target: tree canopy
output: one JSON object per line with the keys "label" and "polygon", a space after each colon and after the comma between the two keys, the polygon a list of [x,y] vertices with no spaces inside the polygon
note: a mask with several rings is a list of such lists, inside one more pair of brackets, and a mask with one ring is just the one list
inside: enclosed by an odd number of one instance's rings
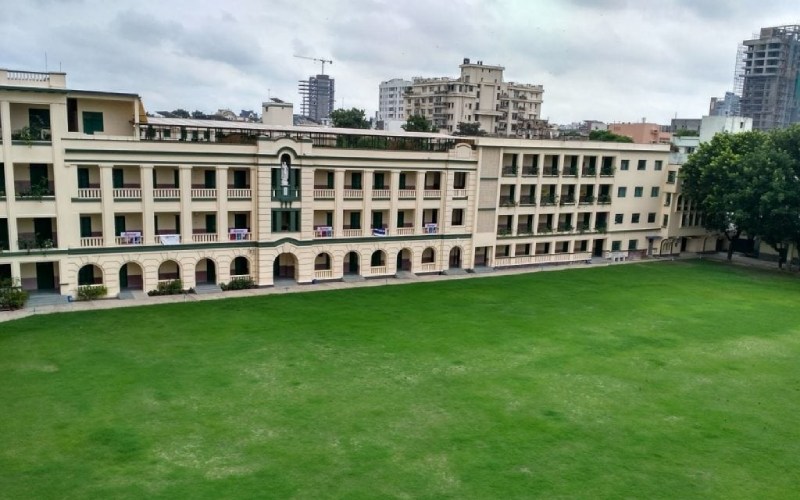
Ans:
{"label": "tree canopy", "polygon": [[632,143],[633,139],[627,136],[616,134],[610,131],[606,130],[592,130],[589,134],[589,140],[607,142]]}
{"label": "tree canopy", "polygon": [[439,129],[424,116],[416,114],[408,117],[406,124],[402,125],[403,130],[410,132],[437,132]]}
{"label": "tree canopy", "polygon": [[480,136],[487,135],[485,131],[481,130],[479,122],[459,122],[457,125],[457,129],[454,135],[467,136]]}
{"label": "tree canopy", "polygon": [[331,120],[334,127],[340,128],[369,129],[370,125],[366,119],[364,110],[353,107],[349,110],[341,109],[334,110],[330,115]]}
{"label": "tree canopy", "polygon": [[785,261],[789,244],[800,245],[800,125],[767,133],[755,131],[736,134],[717,134],[709,142],[701,144],[681,168],[684,195],[696,202],[703,215],[703,224],[707,229],[725,234],[730,241],[728,257],[732,256],[733,244],[744,233],[750,238],[759,238],[775,249],[779,256],[779,266]]}

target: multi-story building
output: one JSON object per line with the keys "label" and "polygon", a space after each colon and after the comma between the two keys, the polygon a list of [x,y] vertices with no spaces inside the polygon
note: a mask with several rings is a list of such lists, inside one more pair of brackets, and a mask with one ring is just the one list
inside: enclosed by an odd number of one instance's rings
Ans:
{"label": "multi-story building", "polygon": [[509,136],[516,136],[524,124],[539,119],[541,110],[543,89],[541,85],[524,84],[503,81],[504,67],[485,65],[480,60],[473,64],[466,57],[460,67],[461,73],[458,78],[441,77],[437,78],[414,78],[410,88],[405,95],[405,108],[406,118],[413,115],[424,115],[443,132],[451,133],[457,130],[458,122],[478,123],[481,129],[490,135]]}
{"label": "multi-story building", "polygon": [[301,96],[301,114],[307,118],[318,123],[322,123],[329,119],[330,115],[334,109],[335,93],[335,80],[328,75],[319,74],[308,79],[299,81],[299,92]]}
{"label": "multi-story building", "polygon": [[393,122],[405,122],[406,118],[404,110],[406,89],[412,85],[411,81],[397,78],[381,82],[379,86],[379,105],[378,109],[377,120],[385,124]]}
{"label": "multi-story building", "polygon": [[710,98],[709,112],[710,116],[741,116],[741,97],[733,92],[726,92],[722,98],[715,97]]}
{"label": "multi-story building", "polygon": [[757,130],[766,130],[786,127],[794,123],[800,122],[800,25],[788,25],[762,28],[758,37],[742,42],[746,48],[743,93],[741,100],[741,115],[753,118],[753,127]]}
{"label": "multi-story building", "polygon": [[616,134],[630,137],[635,143],[642,144],[669,144],[671,139],[670,127],[652,123],[641,122],[639,123],[613,123],[608,125],[608,130]]}
{"label": "multi-story building", "polygon": [[[19,279],[24,288],[74,296],[78,287],[104,285],[112,296],[126,289],[152,290],[164,282],[180,279],[186,288],[247,276],[263,287],[289,280],[297,282],[388,277],[403,271],[415,273],[450,273],[483,268],[555,263],[671,253],[668,230],[677,172],[668,165],[668,146],[654,145],[463,137],[426,133],[393,134],[381,131],[291,126],[286,103],[265,103],[265,123],[147,117],[140,97],[133,94],[68,90],[64,73],[37,73],[0,70],[0,277]],[[700,248],[699,240],[685,248]]]}

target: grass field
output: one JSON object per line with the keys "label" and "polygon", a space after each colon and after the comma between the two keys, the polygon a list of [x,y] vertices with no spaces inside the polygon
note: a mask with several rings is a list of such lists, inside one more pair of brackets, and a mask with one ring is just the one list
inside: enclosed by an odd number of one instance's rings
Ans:
{"label": "grass field", "polygon": [[81,313],[42,315],[0,325],[0,497],[7,498],[439,498],[608,497],[663,498],[797,498],[800,475],[800,284],[797,278],[703,262],[665,262],[409,285],[270,296]]}

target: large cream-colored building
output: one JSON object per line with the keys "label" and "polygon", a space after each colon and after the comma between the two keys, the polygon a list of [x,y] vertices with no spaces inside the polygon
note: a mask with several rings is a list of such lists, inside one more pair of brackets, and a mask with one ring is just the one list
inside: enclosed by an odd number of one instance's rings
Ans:
{"label": "large cream-colored building", "polygon": [[24,288],[75,296],[78,287],[104,285],[112,297],[125,289],[154,290],[160,282],[182,279],[185,288],[223,283],[247,275],[264,287],[286,280],[305,284],[325,280],[384,278],[400,273],[454,273],[484,268],[583,261],[596,257],[616,259],[673,253],[679,249],[699,250],[708,242],[700,228],[681,228],[681,241],[669,233],[675,214],[676,169],[668,164],[669,147],[657,145],[456,137],[450,135],[300,127],[266,124],[146,117],[141,99],[135,94],[68,90],[64,74],[0,70],[0,277],[19,279]]}
{"label": "large cream-colored building", "polygon": [[489,134],[505,136],[516,136],[521,128],[531,121],[539,119],[544,91],[542,85],[523,84],[503,81],[504,66],[484,65],[482,61],[471,63],[469,59],[465,59],[460,67],[461,73],[458,78],[414,78],[411,86],[405,93],[405,118],[415,115],[423,115],[443,132],[451,133],[456,131],[459,123],[479,123],[482,130]]}

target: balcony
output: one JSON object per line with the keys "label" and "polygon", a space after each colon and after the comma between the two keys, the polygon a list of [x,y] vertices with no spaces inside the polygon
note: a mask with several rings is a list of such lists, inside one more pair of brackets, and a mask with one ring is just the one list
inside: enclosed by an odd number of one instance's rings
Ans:
{"label": "balcony", "polygon": [[437,199],[441,198],[441,190],[437,189],[425,189],[423,195],[425,199]]}
{"label": "balcony", "polygon": [[498,226],[496,230],[496,235],[500,237],[513,235],[513,231],[511,227],[505,226]]}
{"label": "balcony", "polygon": [[582,205],[589,205],[593,204],[596,200],[595,196],[589,195],[582,195],[579,199],[579,204]]}
{"label": "balcony", "polygon": [[180,188],[157,188],[153,190],[153,198],[157,200],[162,199],[180,199]]}
{"label": "balcony", "polygon": [[80,237],[80,246],[83,248],[91,248],[100,247],[104,246],[104,238],[101,236],[95,236],[91,237]]}
{"label": "balcony", "polygon": [[551,206],[556,205],[557,200],[557,196],[553,195],[543,195],[540,200],[540,206]]}
{"label": "balcony", "polygon": [[422,263],[420,267],[420,272],[424,273],[427,272],[435,272],[436,270],[436,264],[434,263]]}
{"label": "balcony", "polygon": [[350,188],[352,189],[344,189],[344,191],[343,195],[344,199],[362,199],[363,197],[363,189],[354,189]]}
{"label": "balcony", "polygon": [[533,234],[533,227],[529,225],[525,224],[521,225],[518,225],[517,230],[517,235],[529,235]]}
{"label": "balcony", "polygon": [[521,196],[520,198],[519,205],[522,206],[536,206],[536,200],[535,196]]}
{"label": "balcony", "polygon": [[363,230],[361,229],[343,229],[342,234],[343,237],[361,237],[363,234]]}
{"label": "balcony", "polygon": [[126,231],[120,233],[120,235],[115,237],[115,243],[117,246],[138,245],[143,245],[142,231]]}
{"label": "balcony", "polygon": [[575,253],[541,254],[539,255],[529,255],[514,257],[502,257],[496,258],[494,263],[495,267],[503,267],[523,265],[548,264],[580,262],[586,262],[591,260],[591,252],[577,252]]}
{"label": "balcony", "polygon": [[562,233],[571,233],[574,229],[574,228],[571,224],[567,223],[560,223],[557,227],[557,232]]}
{"label": "balcony", "polygon": [[177,234],[164,234],[160,235],[155,235],[155,243],[163,245],[173,245],[180,244],[182,241],[181,235]]}
{"label": "balcony", "polygon": [[502,176],[507,177],[512,177],[517,175],[517,167],[515,166],[504,166],[502,169]]}
{"label": "balcony", "polygon": [[557,177],[559,174],[559,170],[556,168],[545,168],[543,171],[543,176],[548,177]]}
{"label": "balcony", "polygon": [[314,238],[332,238],[334,234],[333,227],[327,226],[319,226],[314,229]]}
{"label": "balcony", "polygon": [[398,194],[400,199],[415,199],[416,197],[416,189],[412,187],[413,188],[400,189]]}
{"label": "balcony", "polygon": [[522,170],[522,176],[525,177],[530,177],[537,176],[539,172],[538,168],[536,167],[523,167]]}
{"label": "balcony", "polygon": [[611,196],[609,195],[599,195],[597,198],[597,203],[600,204],[610,204],[611,202]]}
{"label": "balcony", "polygon": [[423,226],[423,230],[424,234],[438,234],[439,230],[438,225],[437,223],[425,223]]}
{"label": "balcony", "polygon": [[114,188],[112,192],[113,198],[116,200],[137,200],[141,199],[142,195],[140,186],[135,188]]}
{"label": "balcony", "polygon": [[577,176],[577,167],[567,167],[563,169],[562,174],[563,176],[567,177],[573,177]]}
{"label": "balcony", "polygon": [[603,177],[609,177],[614,175],[614,167],[602,167],[600,171],[600,176]]}
{"label": "balcony", "polygon": [[248,229],[238,228],[229,228],[229,241],[252,241],[252,233]]}
{"label": "balcony", "polygon": [[394,233],[399,236],[407,236],[414,235],[416,230],[412,227],[399,227],[394,230]]}
{"label": "balcony", "polygon": [[207,243],[214,242],[218,241],[218,237],[217,233],[193,233],[192,236],[192,242],[197,243]]}
{"label": "balcony", "polygon": [[372,199],[389,199],[391,194],[391,190],[387,189],[373,189],[372,194]]}
{"label": "balcony", "polygon": [[191,199],[217,199],[217,190],[213,188],[192,188],[191,191]]}
{"label": "balcony", "polygon": [[321,188],[319,189],[313,189],[313,196],[315,200],[335,199],[335,189]]}
{"label": "balcony", "polygon": [[598,174],[596,168],[583,168],[581,173],[582,177],[594,177]]}
{"label": "balcony", "polygon": [[453,198],[456,199],[466,199],[468,198],[467,191],[466,189],[454,189],[453,192]]}
{"label": "balcony", "polygon": [[101,198],[101,188],[78,188],[78,199],[92,199],[96,200]]}
{"label": "balcony", "polygon": [[227,195],[228,199],[252,199],[252,190],[249,188],[228,188]]}
{"label": "balcony", "polygon": [[574,205],[576,202],[575,196],[570,194],[566,195],[562,195],[560,198],[560,204],[561,206],[568,205]]}
{"label": "balcony", "polygon": [[370,275],[375,276],[382,275],[386,275],[387,273],[387,266],[372,266],[374,267],[370,267]]}

